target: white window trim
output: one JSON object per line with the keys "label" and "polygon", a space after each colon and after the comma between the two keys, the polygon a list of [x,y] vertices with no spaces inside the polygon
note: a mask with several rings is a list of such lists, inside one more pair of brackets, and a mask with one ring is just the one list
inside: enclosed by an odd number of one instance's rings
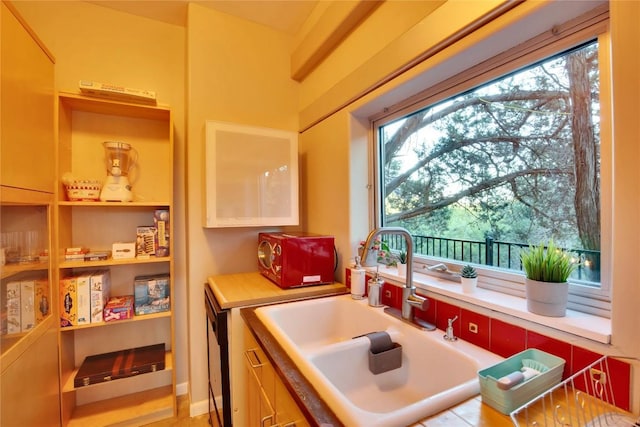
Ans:
{"label": "white window trim", "polygon": [[[611,288],[612,274],[611,270],[612,226],[612,168],[610,72],[610,37],[608,31],[608,7],[604,6],[595,9],[568,22],[554,27],[554,31],[547,31],[525,43],[525,47],[520,46],[511,49],[425,90],[370,118],[372,125],[372,152],[378,153],[377,126],[404,116],[419,109],[418,104],[424,106],[433,104],[461,92],[461,86],[469,88],[511,72],[515,69],[598,37],[600,65],[601,127],[601,247],[606,249],[601,252],[601,285],[599,289],[570,284],[569,308],[571,312],[583,312],[598,317],[610,318],[611,308]],[[480,278],[479,286],[487,291],[522,298],[524,294],[524,276],[520,273],[484,266],[477,266]],[[418,271],[426,264],[442,262],[451,266],[453,270],[459,270],[461,264],[452,260],[416,255],[413,261]],[[381,218],[383,206],[378,193],[380,184],[379,160],[376,154],[373,164],[376,190],[374,199],[376,216]],[[607,321],[609,334],[606,339],[610,338],[610,322]]]}

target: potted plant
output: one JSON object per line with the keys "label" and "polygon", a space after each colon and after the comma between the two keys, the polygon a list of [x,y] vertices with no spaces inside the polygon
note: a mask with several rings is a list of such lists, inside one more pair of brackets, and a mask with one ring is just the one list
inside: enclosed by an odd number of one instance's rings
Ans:
{"label": "potted plant", "polygon": [[462,287],[463,292],[468,293],[473,292],[477,285],[477,272],[475,268],[468,264],[462,268],[460,273],[461,277],[461,281]]}
{"label": "potted plant", "polygon": [[399,276],[404,277],[406,276],[407,270],[407,252],[405,251],[400,251],[397,255],[397,264],[398,272]]}
{"label": "potted plant", "polygon": [[521,259],[525,274],[525,289],[528,311],[537,314],[554,317],[565,317],[568,297],[568,278],[578,265],[571,254],[559,248],[550,240],[546,246],[542,244],[531,246],[521,253]]}

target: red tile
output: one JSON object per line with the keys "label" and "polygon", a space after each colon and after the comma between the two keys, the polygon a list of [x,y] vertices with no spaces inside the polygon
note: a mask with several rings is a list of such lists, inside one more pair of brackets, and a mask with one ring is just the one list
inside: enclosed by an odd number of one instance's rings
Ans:
{"label": "red tile", "polygon": [[351,289],[351,270],[350,268],[346,268],[345,275],[346,288]]}
{"label": "red tile", "polygon": [[620,360],[612,358],[608,358],[607,357],[611,384],[616,406],[626,411],[630,411],[630,399],[631,377],[631,369],[630,364]]}
{"label": "red tile", "polygon": [[509,357],[524,350],[525,350],[526,340],[526,330],[518,326],[512,325],[497,319],[491,319],[490,324],[490,350],[495,353],[503,357]]}
{"label": "red tile", "polygon": [[563,374],[563,379],[568,378],[571,374],[571,350],[572,352],[571,344],[528,330],[527,333],[527,349],[533,348],[552,354],[565,360],[565,364]]}
{"label": "red tile", "polygon": [[[602,357],[602,355],[580,347],[574,346],[572,348],[572,362],[571,371],[572,375],[579,372]],[[574,382],[576,388],[583,391],[588,392],[591,387],[584,383],[587,376],[579,375]]]}
{"label": "red tile", "polygon": [[[473,344],[483,348],[489,350],[490,346],[490,319],[486,316],[465,309],[461,309],[461,315],[458,321],[460,324],[460,338]],[[475,333],[470,330],[470,325],[471,323],[475,325],[476,332]]]}
{"label": "red tile", "polygon": [[438,301],[437,305],[436,316],[436,321],[435,323],[438,329],[445,331],[448,325],[448,320],[453,318],[457,316],[459,318],[453,323],[454,333],[457,336],[459,336],[461,331],[459,319],[460,320],[461,311],[460,308],[456,306],[442,301]]}
{"label": "red tile", "polygon": [[402,289],[396,286],[389,284],[385,282],[382,287],[382,296],[381,301],[384,305],[396,308],[401,308]]}

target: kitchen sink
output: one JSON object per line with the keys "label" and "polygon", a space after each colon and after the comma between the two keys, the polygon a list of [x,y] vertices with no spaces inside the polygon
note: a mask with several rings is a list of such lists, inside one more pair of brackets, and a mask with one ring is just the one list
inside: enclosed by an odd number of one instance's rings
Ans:
{"label": "kitchen sink", "polygon": [[[267,306],[256,309],[256,314],[338,417],[345,425],[362,426],[406,426],[457,404],[480,393],[477,371],[499,362],[503,359],[481,348],[460,340],[453,342],[443,340],[443,331],[423,331],[384,313],[382,308],[369,307],[366,300],[356,301],[348,295],[338,296]],[[369,350],[371,343],[366,333],[385,331],[394,343],[401,345],[401,367],[375,374],[369,369]]]}

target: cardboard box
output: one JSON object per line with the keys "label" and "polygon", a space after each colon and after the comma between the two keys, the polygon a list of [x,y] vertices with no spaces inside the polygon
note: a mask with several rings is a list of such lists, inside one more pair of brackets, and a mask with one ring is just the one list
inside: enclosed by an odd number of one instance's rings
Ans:
{"label": "cardboard box", "polygon": [[136,246],[135,242],[117,242],[112,244],[112,259],[131,259],[135,258],[136,250]]}
{"label": "cardboard box", "polygon": [[170,278],[168,274],[159,274],[161,275],[143,276],[139,276],[135,278],[134,284],[135,306],[135,314],[140,315],[170,311]]}
{"label": "cardboard box", "polygon": [[50,288],[48,278],[40,278],[35,281],[35,309],[36,324],[40,323],[49,315],[50,311]]}
{"label": "cardboard box", "polygon": [[106,322],[129,319],[133,317],[134,313],[134,299],[133,295],[124,295],[126,296],[111,297],[104,308],[104,321]]}
{"label": "cardboard box", "polygon": [[77,277],[76,282],[76,302],[77,306],[76,310],[77,316],[77,325],[89,324],[91,320],[91,309],[90,305],[91,299],[91,288],[90,284],[91,274],[88,272]]}
{"label": "cardboard box", "polygon": [[6,288],[6,296],[7,318],[7,334],[21,333],[21,311],[20,304],[21,282],[17,281],[7,283]]}
{"label": "cardboard box", "polygon": [[24,280],[19,284],[21,285],[20,296],[20,313],[21,331],[26,332],[34,328],[36,323],[35,308],[35,280]]}
{"label": "cardboard box", "polygon": [[136,257],[141,258],[148,258],[156,253],[155,249],[156,241],[156,228],[153,226],[138,226],[136,232]]}
{"label": "cardboard box", "polygon": [[62,327],[77,326],[77,278],[73,276],[60,279],[60,326]]}
{"label": "cardboard box", "polygon": [[110,270],[101,270],[92,273],[90,280],[90,297],[91,323],[102,322],[103,320],[103,311],[110,295]]}
{"label": "cardboard box", "polygon": [[170,239],[169,226],[170,222],[169,214],[169,210],[159,209],[154,212],[154,225],[156,229],[156,246],[155,248],[156,256],[161,257],[169,256],[170,252]]}

